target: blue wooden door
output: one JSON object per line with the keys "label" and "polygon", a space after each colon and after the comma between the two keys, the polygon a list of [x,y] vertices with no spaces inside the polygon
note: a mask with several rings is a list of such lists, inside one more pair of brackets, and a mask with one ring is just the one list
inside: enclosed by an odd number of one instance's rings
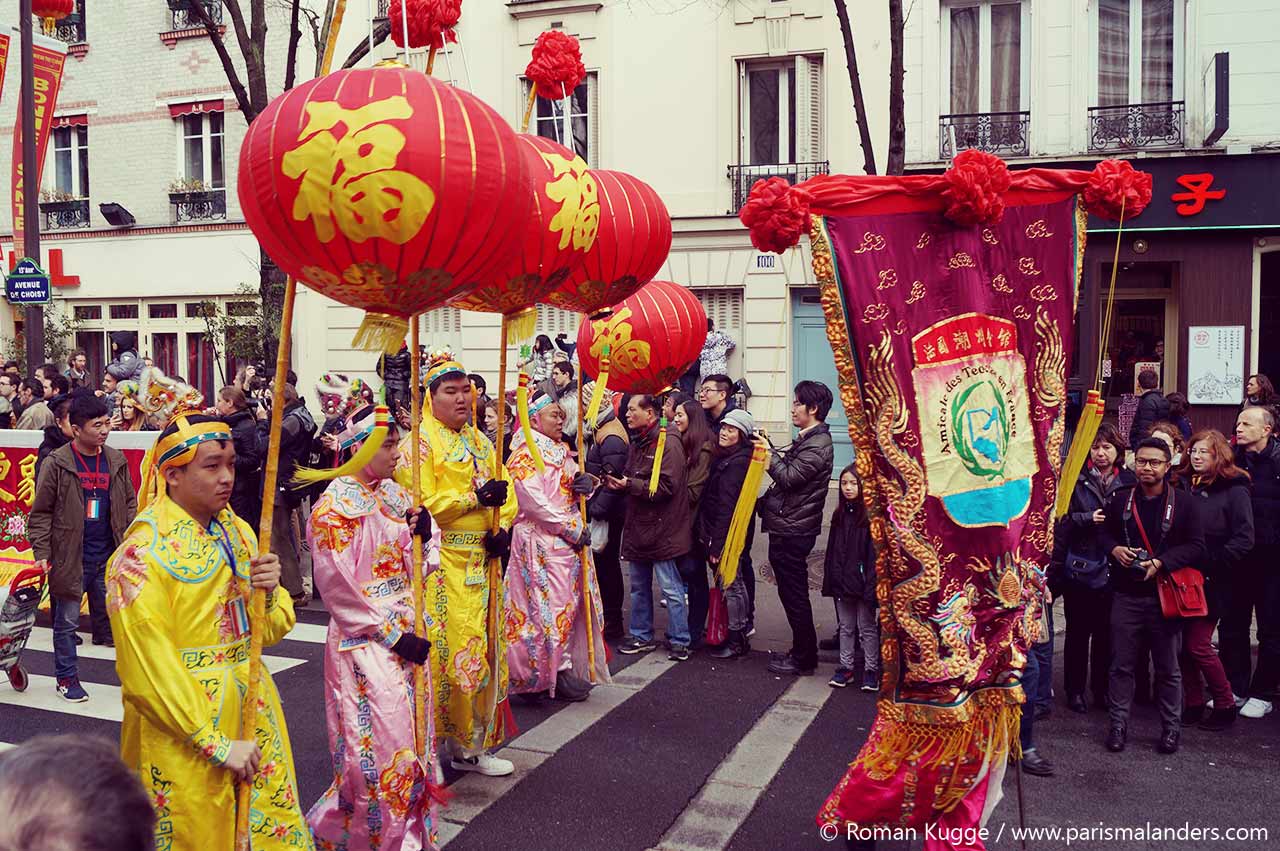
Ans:
{"label": "blue wooden door", "polygon": [[834,403],[828,418],[835,450],[834,478],[853,458],[853,450],[848,428],[848,418],[839,398],[837,373],[831,348],[826,336],[826,323],[817,290],[796,290],[792,296],[792,370],[793,384],[806,379],[822,382],[832,391]]}

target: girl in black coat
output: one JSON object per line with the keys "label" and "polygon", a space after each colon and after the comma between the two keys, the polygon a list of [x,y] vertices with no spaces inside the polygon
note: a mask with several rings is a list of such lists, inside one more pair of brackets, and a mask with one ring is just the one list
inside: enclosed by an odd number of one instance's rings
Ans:
{"label": "girl in black coat", "polygon": [[824,566],[822,595],[834,598],[838,623],[840,663],[829,683],[832,687],[844,687],[857,678],[855,667],[857,642],[861,641],[864,663],[861,686],[863,691],[878,691],[879,633],[877,614],[875,551],[865,507],[861,497],[861,484],[854,465],[850,464],[840,474],[840,501],[832,519]]}
{"label": "girl in black coat", "polygon": [[1109,679],[1111,594],[1108,582],[1108,556],[1099,541],[1099,533],[1106,518],[1103,508],[1117,491],[1136,486],[1135,475],[1124,466],[1125,446],[1116,427],[1109,422],[1099,426],[1087,463],[1073,490],[1067,514],[1058,523],[1049,580],[1052,593],[1063,598],[1066,629],[1064,652],[1064,684],[1070,710],[1081,713],[1087,712],[1086,687],[1091,683],[1095,707],[1105,707]]}
{"label": "girl in black coat", "polygon": [[[1202,722],[1203,728],[1222,731],[1235,720],[1236,714],[1232,687],[1219,656],[1212,645],[1212,637],[1222,613],[1234,570],[1254,547],[1254,524],[1249,474],[1236,467],[1231,446],[1223,434],[1215,430],[1206,430],[1193,435],[1189,442],[1190,491],[1196,498],[1206,542],[1206,555],[1197,566],[1203,575],[1208,606],[1207,617],[1183,618],[1183,646],[1179,657],[1184,695],[1183,724]],[[1214,703],[1213,713],[1205,718],[1204,676]]]}

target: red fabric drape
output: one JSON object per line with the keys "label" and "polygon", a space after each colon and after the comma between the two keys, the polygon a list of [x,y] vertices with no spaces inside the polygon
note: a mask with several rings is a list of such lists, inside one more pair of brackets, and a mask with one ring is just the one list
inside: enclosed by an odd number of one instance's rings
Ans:
{"label": "red fabric drape", "polygon": [[[941,192],[949,185],[942,175],[874,176],[818,175],[799,185],[812,195],[810,210],[813,214],[829,216],[870,215],[942,211],[946,204]],[[1021,206],[1033,203],[1051,203],[1081,192],[1089,182],[1090,171],[1034,168],[1011,173],[1012,185],[1004,195],[1006,206]]]}

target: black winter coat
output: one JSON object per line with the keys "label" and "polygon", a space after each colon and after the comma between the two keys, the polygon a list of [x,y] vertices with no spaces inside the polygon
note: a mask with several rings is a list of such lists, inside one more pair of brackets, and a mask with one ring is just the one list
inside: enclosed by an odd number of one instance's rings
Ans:
{"label": "black winter coat", "polygon": [[760,510],[763,532],[781,536],[815,536],[820,533],[834,462],[834,452],[829,427],[826,423],[819,423],[783,451],[774,450],[768,471],[773,483],[763,498]]}
{"label": "black winter coat", "polygon": [[1255,534],[1255,546],[1259,548],[1274,548],[1280,545],[1280,442],[1273,436],[1261,452],[1247,452],[1237,446],[1235,464],[1249,473],[1252,481],[1252,504]]}
{"label": "black winter coat", "polygon": [[1100,527],[1092,521],[1093,512],[1105,508],[1108,502],[1117,492],[1135,487],[1137,482],[1134,472],[1124,467],[1104,485],[1101,476],[1088,464],[1079,476],[1072,494],[1068,511],[1055,527],[1055,544],[1048,577],[1051,591],[1058,596],[1066,586],[1065,566],[1068,552],[1085,559],[1096,561],[1107,556],[1100,542]]}
{"label": "black winter coat", "polygon": [[1152,389],[1143,393],[1139,400],[1137,409],[1131,426],[1129,438],[1129,448],[1136,451],[1137,444],[1147,436],[1147,432],[1157,422],[1170,419],[1170,404],[1159,389]]}
{"label": "black winter coat", "polygon": [[[626,469],[629,444],[625,430],[616,418],[611,415],[595,430],[595,440],[588,452],[585,467],[587,472],[603,480],[606,466],[620,472]],[[590,519],[605,520],[619,520],[625,516],[627,497],[622,493],[611,491],[601,486],[588,502],[588,515]]]}
{"label": "black winter coat", "polygon": [[1253,549],[1254,527],[1249,481],[1243,475],[1228,479],[1216,479],[1207,485],[1193,485],[1190,491],[1200,508],[1200,517],[1205,537],[1205,556],[1195,565],[1204,576],[1207,594],[1216,607],[1225,602],[1225,591],[1235,567]]}
{"label": "black winter coat", "polygon": [[[281,437],[277,482],[277,489],[287,506],[296,508],[307,491],[306,487],[296,488],[292,482],[298,466],[306,464],[316,432],[316,425],[304,402],[298,401],[286,406],[282,416]],[[258,421],[258,456],[265,461],[269,454],[270,433],[268,421]]]}
{"label": "black winter coat", "polygon": [[[1165,497],[1173,501],[1173,513],[1168,534],[1163,534],[1159,516],[1153,522],[1143,521],[1154,557],[1162,561],[1161,571],[1171,571],[1186,567],[1198,567],[1204,559],[1205,543],[1198,502],[1184,491],[1179,491],[1166,484],[1166,495],[1159,498],[1159,507],[1163,507]],[[1105,509],[1106,521],[1101,527],[1099,538],[1102,546],[1108,554],[1118,546],[1126,546],[1135,549],[1145,549],[1135,518],[1143,498],[1140,491],[1136,495],[1134,514],[1126,518],[1125,513],[1133,489],[1123,489],[1111,497]],[[1112,556],[1110,569],[1111,587],[1116,592],[1130,595],[1156,597],[1156,577],[1146,581],[1138,568],[1123,566]]]}
{"label": "black winter coat", "polygon": [[251,411],[243,409],[223,418],[232,431],[233,445],[236,453],[235,464],[235,479],[230,500],[230,506],[237,516],[252,524],[256,524],[260,514],[261,469],[264,457],[259,447],[258,431],[255,418]]}
{"label": "black winter coat", "polygon": [[[695,530],[697,541],[708,557],[722,555],[734,511],[751,461],[752,445],[747,441],[741,441],[731,454],[714,456],[710,465],[710,471],[701,495]],[[744,551],[749,553],[754,535],[754,516],[748,528]]]}
{"label": "black winter coat", "polygon": [[822,587],[822,596],[859,599],[872,605],[876,605],[876,553],[865,510],[861,502],[851,502],[841,497],[841,503],[833,515],[825,558]]}
{"label": "black winter coat", "polygon": [[37,458],[34,470],[33,480],[38,479],[41,467],[45,459],[54,451],[71,442],[63,433],[60,426],[55,424],[44,428],[44,437],[37,453]]}

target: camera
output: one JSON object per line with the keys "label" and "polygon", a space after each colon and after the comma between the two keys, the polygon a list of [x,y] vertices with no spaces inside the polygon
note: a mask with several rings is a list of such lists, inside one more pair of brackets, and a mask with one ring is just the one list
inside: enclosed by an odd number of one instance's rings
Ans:
{"label": "camera", "polygon": [[1151,556],[1147,550],[1139,548],[1134,550],[1135,556],[1131,566],[1136,569],[1144,570],[1146,569],[1140,566],[1144,563],[1151,560]]}

